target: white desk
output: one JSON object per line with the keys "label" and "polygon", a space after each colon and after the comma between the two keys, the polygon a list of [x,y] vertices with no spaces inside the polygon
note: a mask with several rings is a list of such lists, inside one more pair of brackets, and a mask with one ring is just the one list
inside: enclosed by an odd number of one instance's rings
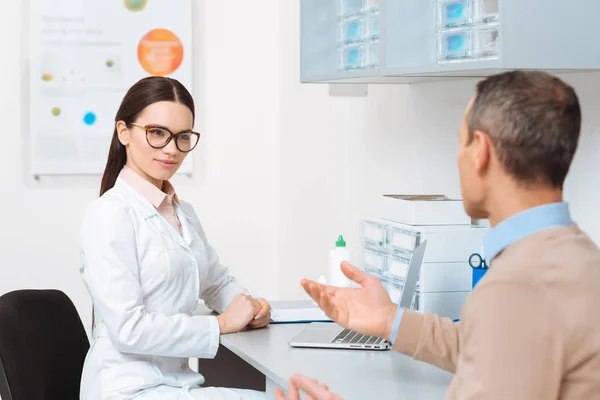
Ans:
{"label": "white desk", "polygon": [[417,361],[393,351],[376,352],[372,351],[347,350],[299,349],[288,347],[288,341],[305,327],[302,323],[288,325],[272,325],[265,329],[221,336],[221,344],[266,376],[268,398],[272,399],[274,387],[287,388],[287,381],[290,376],[297,372],[319,380],[329,386],[332,392],[336,393],[346,400],[392,399],[397,400],[442,399],[449,385],[452,375],[435,367]]}

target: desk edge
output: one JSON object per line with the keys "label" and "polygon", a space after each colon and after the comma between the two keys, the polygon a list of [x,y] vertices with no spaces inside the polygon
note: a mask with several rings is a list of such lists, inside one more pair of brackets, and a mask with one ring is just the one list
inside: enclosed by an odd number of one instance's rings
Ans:
{"label": "desk edge", "polygon": [[282,388],[287,388],[288,383],[287,378],[283,378],[269,369],[256,362],[252,357],[248,356],[245,352],[241,350],[231,342],[227,340],[227,336],[220,336],[220,343],[254,368],[265,375],[267,379],[269,379]]}

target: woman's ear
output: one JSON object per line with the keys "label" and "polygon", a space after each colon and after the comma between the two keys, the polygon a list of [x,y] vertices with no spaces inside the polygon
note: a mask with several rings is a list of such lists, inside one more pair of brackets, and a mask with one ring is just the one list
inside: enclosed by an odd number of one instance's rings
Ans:
{"label": "woman's ear", "polygon": [[116,124],[116,129],[119,140],[120,141],[122,145],[127,146],[129,142],[130,138],[130,133],[128,128],[125,122],[123,121],[118,121]]}

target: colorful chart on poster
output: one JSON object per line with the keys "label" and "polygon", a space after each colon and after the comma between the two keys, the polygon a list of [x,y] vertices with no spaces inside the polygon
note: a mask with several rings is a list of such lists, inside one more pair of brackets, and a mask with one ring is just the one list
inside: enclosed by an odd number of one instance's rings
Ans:
{"label": "colorful chart on poster", "polygon": [[181,65],[183,58],[183,45],[177,36],[171,31],[164,29],[155,29],[145,34],[138,45],[138,59],[140,64],[147,73],[154,75],[168,75],[174,73]]}
{"label": "colorful chart on poster", "polygon": [[[82,0],[32,0],[30,20],[30,133],[29,137],[31,174],[39,175],[99,174],[103,172],[115,123],[114,118],[121,101],[128,88],[138,80],[149,75],[169,76],[179,80],[192,92],[192,0],[129,0],[98,2]],[[188,173],[192,171],[192,157],[188,157],[179,172]]]}

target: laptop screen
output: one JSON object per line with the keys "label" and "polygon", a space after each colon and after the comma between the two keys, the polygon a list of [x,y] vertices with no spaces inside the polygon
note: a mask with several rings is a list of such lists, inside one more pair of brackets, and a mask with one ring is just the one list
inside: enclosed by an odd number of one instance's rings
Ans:
{"label": "laptop screen", "polygon": [[426,240],[419,244],[419,245],[414,251],[411,256],[403,286],[402,287],[400,297],[398,304],[400,307],[407,308],[411,307],[413,298],[416,290],[417,283],[419,279],[421,266],[422,264],[427,242]]}

